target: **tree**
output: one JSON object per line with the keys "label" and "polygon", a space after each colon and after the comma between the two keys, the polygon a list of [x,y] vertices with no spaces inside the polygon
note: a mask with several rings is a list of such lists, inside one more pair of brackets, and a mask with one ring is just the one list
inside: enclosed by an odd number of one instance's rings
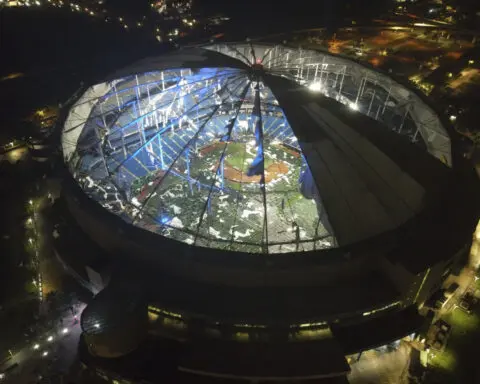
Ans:
{"label": "tree", "polygon": [[25,284],[25,290],[28,295],[30,295],[34,296],[38,293],[38,289],[36,285],[32,282],[34,281],[27,281]]}

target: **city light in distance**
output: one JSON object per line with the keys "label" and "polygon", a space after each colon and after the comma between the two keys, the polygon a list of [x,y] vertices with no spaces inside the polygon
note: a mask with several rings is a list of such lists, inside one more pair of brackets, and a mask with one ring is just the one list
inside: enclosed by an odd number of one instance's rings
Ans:
{"label": "city light in distance", "polygon": [[[45,6],[58,8],[67,7],[73,12],[83,13],[93,18],[101,17],[104,22],[109,23],[115,20],[119,23],[119,26],[128,32],[134,27],[141,29],[146,27],[148,24],[142,21],[133,21],[128,17],[107,15],[107,9],[97,7],[106,2],[103,0],[97,0],[90,3],[86,7],[81,1],[73,0],[66,2],[59,0],[0,0],[0,7],[3,3],[8,7],[27,7],[36,6],[39,8]],[[183,26],[189,29],[194,28],[199,22],[185,12],[191,8],[191,3],[185,8],[179,3],[173,3],[173,8],[176,8],[183,16],[180,20]],[[174,41],[174,37],[180,36],[186,32],[184,31],[181,32],[175,29],[168,35],[173,37],[169,41]],[[152,36],[158,41],[162,43],[163,39],[159,33],[161,32],[158,27]],[[220,17],[218,24],[222,21],[229,20],[227,17]],[[142,20],[147,20],[148,15],[144,15]],[[155,7],[154,3],[151,7]]]}

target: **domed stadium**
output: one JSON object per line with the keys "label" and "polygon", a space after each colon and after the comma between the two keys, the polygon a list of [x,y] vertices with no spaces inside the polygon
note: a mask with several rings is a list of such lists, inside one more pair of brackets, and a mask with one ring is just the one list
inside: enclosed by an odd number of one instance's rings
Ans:
{"label": "domed stadium", "polygon": [[[107,209],[131,224],[172,239],[197,246],[252,253],[281,253],[332,248],[367,238],[395,227],[411,218],[421,207],[425,188],[411,177],[400,177],[402,170],[388,158],[388,153],[372,153],[373,146],[347,154],[339,146],[334,154],[297,138],[306,134],[317,134],[313,128],[308,133],[294,117],[287,117],[282,101],[290,103],[296,99],[283,94],[292,81],[348,106],[348,112],[339,106],[328,106],[328,116],[321,109],[307,107],[305,111],[314,124],[330,128],[325,137],[333,143],[331,135],[342,135],[344,140],[354,132],[337,116],[346,113],[359,113],[386,123],[385,128],[403,135],[447,164],[451,161],[449,137],[439,120],[420,99],[386,77],[336,57],[316,52],[263,47],[225,45],[208,47],[200,60],[188,52],[146,61],[113,76],[112,80],[90,87],[73,107],[66,122],[62,141],[65,161],[85,192]],[[369,174],[392,191],[374,190],[364,183],[351,187],[366,189],[367,200],[352,207],[351,216],[361,216],[355,233],[345,234],[336,216],[328,194],[348,205],[349,196],[340,193],[344,186],[340,185],[338,155],[356,156],[372,170]],[[364,223],[360,209],[375,217],[376,223]],[[367,153],[385,158],[365,159]],[[380,165],[394,169],[375,169]],[[349,171],[362,177],[354,168]],[[321,172],[329,173],[328,181]]]}
{"label": "domed stadium", "polygon": [[[477,219],[477,208],[471,205],[477,190],[473,175],[455,149],[455,135],[448,122],[423,95],[399,79],[354,60],[329,53],[275,44],[244,42],[189,47],[146,58],[83,88],[62,108],[61,141],[65,171],[63,197],[75,228],[103,250],[112,266],[110,293],[96,296],[93,306],[115,314],[122,305],[122,283],[137,287],[138,302],[145,303],[151,318],[148,333],[189,342],[188,353],[175,366],[184,372],[228,378],[266,379],[341,376],[347,373],[346,355],[387,344],[418,331],[424,318],[418,312],[427,300],[464,261]],[[121,349],[115,341],[121,328],[104,320],[100,330],[85,326],[84,333],[100,343],[87,349],[117,356],[143,340],[144,334]],[[96,324],[99,311],[87,309],[84,324]],[[306,359],[299,368],[298,356],[329,355],[321,365],[317,359]],[[208,340],[213,349],[206,351],[202,340]]]}

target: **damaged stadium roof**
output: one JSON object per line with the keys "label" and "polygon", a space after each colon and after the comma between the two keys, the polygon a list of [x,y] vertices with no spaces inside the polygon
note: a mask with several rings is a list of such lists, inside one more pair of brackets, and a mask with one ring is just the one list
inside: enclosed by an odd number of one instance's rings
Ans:
{"label": "damaged stadium roof", "polygon": [[448,179],[451,159],[448,135],[433,111],[414,94],[385,76],[342,58],[316,52],[275,46],[231,45],[185,49],[155,58],[146,59],[109,77],[107,81],[88,88],[71,109],[64,126],[62,142],[64,157],[74,177],[88,195],[110,211],[138,227],[185,243],[205,247],[252,253],[282,253],[328,249],[355,243],[401,226],[421,211],[430,197],[434,197]]}

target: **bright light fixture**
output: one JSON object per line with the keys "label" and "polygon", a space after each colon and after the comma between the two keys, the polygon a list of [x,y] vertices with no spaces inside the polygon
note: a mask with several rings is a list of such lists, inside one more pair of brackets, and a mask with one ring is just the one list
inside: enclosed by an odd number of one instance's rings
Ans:
{"label": "bright light fixture", "polygon": [[455,120],[456,122],[457,117],[455,115],[451,115],[450,117],[450,121],[454,122]]}
{"label": "bright light fixture", "polygon": [[353,103],[349,103],[349,108],[355,111],[358,111],[359,109],[358,104],[356,103],[351,102]]}
{"label": "bright light fixture", "polygon": [[40,346],[39,344],[35,344],[33,347],[34,350],[38,350]]}
{"label": "bright light fixture", "polygon": [[44,351],[42,354],[43,357],[46,357],[48,355],[48,351]]}
{"label": "bright light fixture", "polygon": [[48,342],[52,342],[53,340],[53,336],[49,336],[47,339]]}
{"label": "bright light fixture", "polygon": [[320,92],[322,89],[322,84],[319,82],[315,82],[317,83],[311,83],[308,87],[311,91],[316,92]]}
{"label": "bright light fixture", "polygon": [[64,328],[62,331],[63,334],[67,334],[69,331],[69,329],[68,328]]}
{"label": "bright light fixture", "polygon": [[95,328],[99,329],[97,328],[100,328],[100,324],[99,323],[95,323],[94,327],[95,325]]}

